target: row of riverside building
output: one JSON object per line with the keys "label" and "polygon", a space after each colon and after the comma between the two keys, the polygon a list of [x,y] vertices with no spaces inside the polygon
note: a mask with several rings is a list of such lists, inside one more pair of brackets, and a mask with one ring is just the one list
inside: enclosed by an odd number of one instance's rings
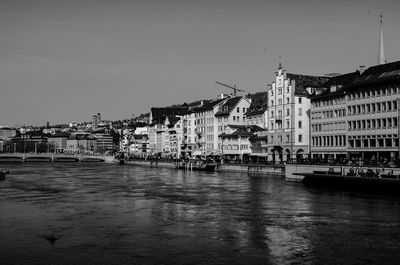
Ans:
{"label": "row of riverside building", "polygon": [[400,61],[376,65],[367,69],[363,67],[351,73],[320,76],[303,75],[288,73],[280,64],[275,75],[275,79],[264,91],[243,96],[230,96],[222,95],[217,99],[195,101],[191,103],[160,108],[152,107],[150,113],[150,123],[148,127],[148,141],[138,153],[155,154],[172,157],[219,155],[239,159],[256,159],[275,162],[299,160],[305,158],[340,159],[362,158],[367,160],[382,159],[393,160],[399,158],[399,133]]}

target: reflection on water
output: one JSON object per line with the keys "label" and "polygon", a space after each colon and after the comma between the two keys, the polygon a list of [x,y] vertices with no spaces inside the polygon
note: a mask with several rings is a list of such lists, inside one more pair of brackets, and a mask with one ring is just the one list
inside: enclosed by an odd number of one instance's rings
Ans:
{"label": "reflection on water", "polygon": [[43,164],[5,165],[11,172],[6,181],[0,182],[0,250],[1,264],[400,264],[400,199],[396,197],[349,192],[307,188],[298,183],[288,183],[278,177],[250,177],[241,174],[189,172],[164,169],[94,163],[70,164]]}

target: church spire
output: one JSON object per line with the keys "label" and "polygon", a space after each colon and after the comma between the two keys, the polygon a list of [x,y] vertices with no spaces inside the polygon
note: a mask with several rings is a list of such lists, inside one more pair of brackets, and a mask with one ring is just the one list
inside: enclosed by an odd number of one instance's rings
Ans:
{"label": "church spire", "polygon": [[382,19],[382,15],[380,15],[380,36],[379,47],[379,51],[378,64],[385,64],[386,62],[384,51],[383,36]]}

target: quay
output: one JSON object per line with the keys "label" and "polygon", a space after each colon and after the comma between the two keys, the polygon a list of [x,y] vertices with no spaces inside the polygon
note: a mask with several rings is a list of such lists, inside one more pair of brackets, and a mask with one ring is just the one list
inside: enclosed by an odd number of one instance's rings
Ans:
{"label": "quay", "polygon": [[313,171],[323,172],[327,172],[332,169],[336,172],[341,172],[342,175],[347,175],[351,170],[358,169],[365,171],[368,169],[370,169],[374,171],[379,170],[383,174],[385,173],[382,171],[393,171],[393,175],[400,175],[400,168],[396,167],[371,166],[341,165],[343,166],[334,165],[320,165],[298,164],[285,164],[285,179],[289,181],[301,182],[304,178],[302,174],[306,173],[307,174],[315,172]]}
{"label": "quay", "polygon": [[[276,165],[270,164],[272,165],[262,164],[243,164],[226,163],[222,164],[218,164],[214,172],[223,172],[244,173],[248,173],[252,175],[264,175],[285,176],[285,169],[284,165]],[[129,159],[122,162],[125,164],[150,167],[172,168],[176,168],[176,163],[172,160],[167,160],[161,159],[157,160],[147,159],[149,160],[137,159]],[[187,169],[190,170],[190,168]]]}
{"label": "quay", "polygon": [[30,162],[52,162],[50,163],[57,162],[96,162],[115,163],[119,161],[112,156],[94,155],[80,155],[82,154],[75,155],[48,153],[0,153],[0,163],[15,162],[27,163]]}

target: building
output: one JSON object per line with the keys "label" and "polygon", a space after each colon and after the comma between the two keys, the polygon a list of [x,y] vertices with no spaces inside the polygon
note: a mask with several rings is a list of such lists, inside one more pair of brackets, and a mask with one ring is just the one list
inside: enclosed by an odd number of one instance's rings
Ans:
{"label": "building", "polygon": [[1,127],[0,130],[0,140],[10,140],[12,138],[16,136],[17,132],[17,130],[13,128],[3,127]]}
{"label": "building", "polygon": [[54,133],[56,134],[48,135],[48,143],[51,148],[51,150],[50,151],[58,153],[63,153],[64,151],[67,147],[67,141],[70,135],[71,134],[65,133]]}
{"label": "building", "polygon": [[93,129],[96,129],[101,122],[101,114],[99,113],[95,114],[97,115],[93,115],[92,120],[92,125]]}
{"label": "building", "polygon": [[[246,114],[250,105],[250,99],[241,96],[237,96],[239,97],[228,98],[223,104],[219,105],[219,109],[215,114],[215,119],[216,123],[214,126],[218,136],[226,132],[228,126],[237,125],[246,125],[246,118],[245,114]],[[220,137],[218,137],[218,142],[217,150],[222,153],[223,144],[222,143],[223,139]],[[216,146],[215,142],[213,146]]]}
{"label": "building", "polygon": [[195,126],[196,124],[195,132],[196,150],[192,155],[208,155],[213,154],[218,151],[218,136],[217,123],[215,115],[219,110],[219,107],[224,104],[227,99],[223,98],[221,99],[212,100],[197,108],[193,109],[193,112],[195,116]]}
{"label": "building", "polygon": [[196,119],[195,114],[196,113],[191,110],[189,110],[187,114],[183,115],[182,118],[183,123],[182,124],[183,128],[182,129],[182,133],[183,137],[181,143],[181,152],[183,156],[187,157],[191,157],[192,155],[196,150]]}
{"label": "building", "polygon": [[129,154],[134,155],[139,155],[144,156],[142,155],[147,155],[148,151],[148,135],[146,134],[132,134],[129,140]]}
{"label": "building", "polygon": [[344,87],[346,92],[347,124],[347,150],[349,158],[361,158],[365,160],[392,160],[399,157],[399,128],[398,124],[399,120],[400,80],[400,61],[391,63],[383,64],[370,67],[364,71],[360,71],[359,76],[350,83]]}
{"label": "building", "polygon": [[166,149],[166,153],[175,158],[180,158],[181,156],[181,147],[183,136],[183,129],[182,131],[183,124],[182,126],[183,121],[180,117],[176,117],[174,118],[168,119],[168,124],[166,124],[167,132],[167,136],[166,143],[167,141]]}
{"label": "building", "polygon": [[268,139],[268,145],[267,152],[271,155],[270,160],[274,162],[281,161],[285,161],[293,159],[300,159],[309,154],[310,149],[309,142],[309,129],[310,99],[307,97],[321,87],[321,85],[328,81],[329,77],[303,75],[288,73],[279,65],[278,70],[275,74],[275,80],[268,88],[268,131],[266,135]]}
{"label": "building", "polygon": [[97,147],[96,152],[100,153],[111,152],[115,150],[115,146],[113,142],[113,137],[111,134],[101,133],[97,133],[94,135],[97,140],[97,144],[96,142]]}
{"label": "building", "polygon": [[254,136],[254,132],[263,130],[262,128],[256,125],[227,125],[224,132],[218,136],[221,138],[221,151],[223,156],[227,156],[238,159],[242,160],[247,157],[251,155],[252,151],[251,145],[250,138]]}
{"label": "building", "polygon": [[253,94],[250,95],[251,103],[246,113],[245,114],[246,120],[246,124],[249,125],[256,125],[262,128],[267,129],[268,125],[268,92],[266,91],[264,92],[260,92]]}
{"label": "building", "polygon": [[92,134],[86,133],[77,133],[69,136],[66,143],[66,147],[64,150],[65,153],[75,154],[92,153],[96,152],[97,148],[97,141],[96,137]]}
{"label": "building", "polygon": [[311,136],[311,157],[315,159],[345,159],[347,156],[347,145],[346,94],[344,87],[354,80],[359,74],[359,72],[353,72],[347,74],[334,76],[329,79],[326,83],[322,85],[321,89],[316,91],[310,96],[311,104],[310,120]]}
{"label": "building", "polygon": [[39,130],[35,130],[37,131],[25,131],[25,133],[19,134],[13,137],[11,140],[12,147],[10,148],[9,148],[11,152],[30,153],[30,152],[35,153],[40,153],[49,152],[49,146],[47,140],[48,140],[48,136],[41,131]]}
{"label": "building", "polygon": [[163,153],[169,151],[169,143],[169,135],[167,125],[169,124],[169,120],[171,120],[177,117],[181,117],[187,113],[188,107],[187,105],[176,105],[178,106],[173,106],[161,108],[152,107],[149,116],[151,122],[148,127],[149,139],[149,152],[154,154],[155,153]]}

